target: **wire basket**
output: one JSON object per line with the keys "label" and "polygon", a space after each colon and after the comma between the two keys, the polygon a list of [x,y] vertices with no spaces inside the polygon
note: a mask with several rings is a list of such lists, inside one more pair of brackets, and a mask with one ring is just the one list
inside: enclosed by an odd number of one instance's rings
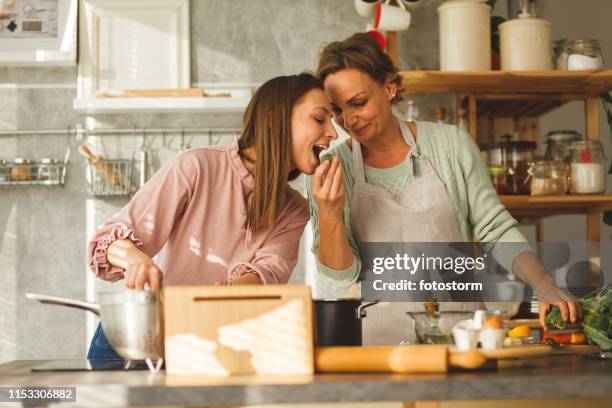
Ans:
{"label": "wire basket", "polygon": [[89,184],[90,190],[93,195],[102,197],[119,196],[128,196],[132,194],[132,181],[133,159],[121,159],[109,160],[104,159],[100,160],[89,160]]}
{"label": "wire basket", "polygon": [[68,160],[60,161],[53,159],[44,159],[39,162],[31,162],[28,160],[22,160],[14,162],[8,162],[4,160],[0,160],[0,186],[9,186],[13,187],[20,186],[63,186],[65,183],[65,179]]}

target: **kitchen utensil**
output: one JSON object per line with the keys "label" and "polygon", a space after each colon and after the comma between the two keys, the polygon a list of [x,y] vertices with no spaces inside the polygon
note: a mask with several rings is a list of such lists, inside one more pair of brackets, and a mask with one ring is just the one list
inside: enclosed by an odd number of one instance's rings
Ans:
{"label": "kitchen utensil", "polygon": [[380,372],[403,373],[442,373],[447,372],[449,367],[459,367],[473,369],[480,367],[486,362],[486,358],[478,351],[458,352],[449,350],[446,346],[436,345],[411,345],[407,346],[357,346],[335,347],[319,347],[315,349],[315,367],[318,372]]}
{"label": "kitchen utensil", "polygon": [[440,71],[487,71],[491,69],[491,7],[483,1],[458,1],[446,2],[438,8],[439,19],[440,57]]}
{"label": "kitchen utensil", "polygon": [[457,322],[472,318],[474,312],[468,311],[442,311],[432,315],[427,312],[406,312],[407,315],[411,317],[414,323],[414,328],[417,342],[421,344],[452,344],[453,340],[451,336],[452,329]]}
{"label": "kitchen utensil", "polygon": [[381,2],[376,5],[376,12],[374,20],[374,28],[383,31],[403,31],[409,28],[411,20],[411,15],[402,2],[398,2],[399,7],[390,5],[390,1],[388,0],[383,3]]}
{"label": "kitchen utensil", "polygon": [[205,375],[224,376],[236,374],[252,374],[305,375],[314,373],[313,358],[312,302],[309,287],[304,285],[248,285],[208,286],[172,286],[164,289],[164,314],[171,317],[166,320],[165,331],[166,371],[168,375]]}
{"label": "kitchen utensil", "polygon": [[87,144],[83,143],[79,148],[79,152],[89,159],[90,163],[95,171],[104,177],[109,186],[117,187],[120,191],[125,192],[129,191],[129,189],[124,182],[124,175],[116,169],[114,167],[110,161],[105,160],[102,156],[93,154]]}
{"label": "kitchen utensil", "polygon": [[344,298],[346,299],[317,299],[313,300],[315,308],[315,323],[316,331],[315,344],[319,346],[357,346],[362,345],[362,319],[366,317],[366,309],[378,302],[371,302],[363,303],[361,299]]}
{"label": "kitchen utensil", "polygon": [[[119,292],[105,292],[99,294],[100,304],[62,297],[31,293],[27,293],[26,297],[44,304],[60,305],[85,310],[93,313],[100,317],[103,329],[107,338],[112,346],[120,356],[127,360],[126,369],[131,365],[131,360],[146,360],[148,366],[151,371],[157,371],[161,368],[164,353],[163,342],[163,320],[161,312],[161,298],[159,292],[154,292],[135,290],[127,290]],[[157,360],[155,365],[152,360]]]}
{"label": "kitchen utensil", "polygon": [[385,35],[379,31],[373,28],[367,27],[365,33],[370,36],[377,40],[377,41],[379,45],[382,50],[386,50],[387,46]]}

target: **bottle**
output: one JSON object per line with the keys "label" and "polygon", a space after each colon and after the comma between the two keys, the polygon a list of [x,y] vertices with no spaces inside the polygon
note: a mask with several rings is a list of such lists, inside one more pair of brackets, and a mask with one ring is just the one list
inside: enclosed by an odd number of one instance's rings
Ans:
{"label": "bottle", "polygon": [[418,115],[418,109],[414,100],[408,100],[407,103],[407,107],[405,116],[407,121],[414,121],[417,119]]}
{"label": "bottle", "polygon": [[440,106],[436,108],[436,122],[439,124],[446,124],[446,109],[443,107]]}
{"label": "bottle", "polygon": [[467,133],[469,127],[467,117],[467,113],[465,109],[461,108],[459,108],[457,112],[458,117],[457,126],[461,129],[465,130]]}

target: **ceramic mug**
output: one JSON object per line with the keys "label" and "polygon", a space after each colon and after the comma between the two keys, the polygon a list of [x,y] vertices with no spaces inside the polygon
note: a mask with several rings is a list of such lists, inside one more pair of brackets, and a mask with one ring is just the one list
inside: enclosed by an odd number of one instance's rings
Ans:
{"label": "ceramic mug", "polygon": [[374,26],[377,30],[386,31],[403,31],[409,28],[411,20],[411,15],[409,11],[407,11],[401,0],[399,3],[399,7],[389,5],[390,0],[388,0],[384,3],[378,3],[374,20]]}
{"label": "ceramic mug", "polygon": [[368,17],[372,16],[375,12],[378,4],[382,0],[354,0],[354,5],[357,12],[360,16],[364,17]]}

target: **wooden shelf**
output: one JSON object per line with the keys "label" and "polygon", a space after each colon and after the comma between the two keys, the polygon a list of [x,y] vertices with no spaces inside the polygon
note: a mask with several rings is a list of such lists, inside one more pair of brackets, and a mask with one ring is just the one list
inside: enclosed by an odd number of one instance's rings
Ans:
{"label": "wooden shelf", "polygon": [[598,96],[612,89],[612,70],[603,71],[530,71],[520,72],[494,71],[472,72],[422,71],[400,71],[406,93],[458,93],[515,94],[519,93],[536,94],[553,94],[560,98],[584,99],[586,97]]}
{"label": "wooden shelf", "polygon": [[173,98],[169,97],[151,98],[127,98],[123,97],[109,98],[74,99],[73,102],[73,107],[76,112],[82,114],[120,114],[143,113],[243,113],[251,97],[247,96],[240,97],[221,97],[195,98],[189,97]]}
{"label": "wooden shelf", "polygon": [[612,194],[599,194],[595,195],[574,195],[552,196],[509,195],[500,195],[500,200],[513,215],[523,216],[534,215],[541,216],[559,214],[589,214],[612,210]]}

